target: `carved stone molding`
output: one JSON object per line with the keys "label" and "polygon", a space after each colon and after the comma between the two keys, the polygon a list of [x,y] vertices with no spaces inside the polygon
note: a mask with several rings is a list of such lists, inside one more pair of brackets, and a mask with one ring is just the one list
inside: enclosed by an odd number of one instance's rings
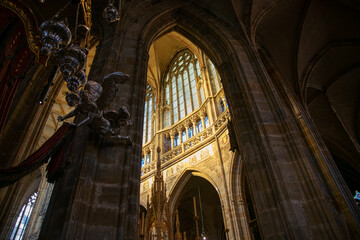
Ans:
{"label": "carved stone molding", "polygon": [[41,45],[40,41],[37,37],[38,25],[37,21],[33,13],[22,1],[18,0],[2,0],[4,1],[0,1],[0,6],[2,6],[10,10],[16,14],[21,20],[24,26],[27,37],[27,41],[30,49],[36,56],[36,61],[42,63],[42,64],[46,62],[47,57],[40,57],[40,51]]}

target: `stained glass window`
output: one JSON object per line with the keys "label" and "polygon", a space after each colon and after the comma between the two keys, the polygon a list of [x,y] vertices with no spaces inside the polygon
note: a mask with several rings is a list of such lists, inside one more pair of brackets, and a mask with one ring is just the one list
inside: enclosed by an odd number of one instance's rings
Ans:
{"label": "stained glass window", "polygon": [[198,133],[202,131],[203,129],[202,122],[200,121],[199,120],[196,124],[196,132]]}
{"label": "stained glass window", "polygon": [[205,98],[203,90],[197,88],[197,80],[200,76],[200,71],[198,61],[195,56],[188,50],[183,50],[176,55],[170,64],[168,70],[165,80],[164,92],[165,104],[168,109],[164,110],[163,121],[163,127],[166,127],[177,122],[193,111],[198,108],[201,102]]}
{"label": "stained glass window", "polygon": [[185,142],[187,140],[186,137],[186,131],[182,131],[182,142]]}
{"label": "stained glass window", "polygon": [[12,234],[10,238],[12,240],[20,240],[22,239],[31,214],[37,197],[37,192],[35,192],[28,200],[28,201],[22,208],[20,212],[16,221],[15,226],[13,230]]}
{"label": "stained glass window", "polygon": [[176,134],[174,138],[174,147],[179,146],[180,142],[179,134]]}
{"label": "stained glass window", "polygon": [[205,128],[208,128],[210,125],[209,120],[207,116],[205,116]]}
{"label": "stained glass window", "polygon": [[145,164],[145,158],[144,157],[142,159],[141,166],[142,168]]}
{"label": "stained glass window", "polygon": [[143,144],[147,143],[151,138],[153,136],[152,125],[152,117],[153,113],[155,110],[155,98],[151,87],[148,83],[146,90],[146,94],[144,112],[144,116],[143,135]]}
{"label": "stained glass window", "polygon": [[356,190],[355,193],[355,194],[354,198],[356,203],[360,208],[360,192]]}
{"label": "stained glass window", "polygon": [[221,86],[220,78],[213,63],[208,59],[208,64],[210,79],[211,85],[213,92],[213,94],[215,94],[220,90]]}
{"label": "stained glass window", "polygon": [[193,135],[193,130],[191,125],[189,128],[189,137],[190,139]]}
{"label": "stained glass window", "polygon": [[221,113],[225,111],[225,105],[223,100],[221,98],[219,102]]}

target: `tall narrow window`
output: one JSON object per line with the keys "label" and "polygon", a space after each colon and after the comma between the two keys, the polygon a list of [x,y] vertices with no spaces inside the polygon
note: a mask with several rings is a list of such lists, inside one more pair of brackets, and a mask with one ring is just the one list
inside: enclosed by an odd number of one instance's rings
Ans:
{"label": "tall narrow window", "polygon": [[186,137],[186,131],[182,131],[182,142],[185,142],[187,140]]}
{"label": "tall narrow window", "polygon": [[145,158],[143,156],[141,163],[141,167],[143,167],[145,164]]}
{"label": "tall narrow window", "polygon": [[170,126],[171,124],[171,119],[170,102],[170,85],[168,77],[165,80],[165,100],[164,104],[163,121],[163,126],[164,128]]}
{"label": "tall narrow window", "polygon": [[221,99],[220,98],[219,102],[221,113],[225,111],[225,105],[223,100]]}
{"label": "tall narrow window", "polygon": [[150,156],[150,154],[147,154],[146,160],[146,164],[149,164],[151,159]]}
{"label": "tall narrow window", "polygon": [[176,134],[174,138],[174,146],[173,147],[179,146],[180,145],[180,141],[179,134]]}
{"label": "tall narrow window", "polygon": [[210,78],[211,87],[213,91],[213,94],[215,94],[220,90],[221,86],[220,78],[213,63],[208,59],[207,58],[208,62],[208,67]]}
{"label": "tall narrow window", "polygon": [[144,117],[143,136],[143,144],[144,144],[151,140],[152,134],[153,136],[152,125],[152,117],[153,113],[155,110],[155,98],[151,87],[148,83],[146,90],[146,94],[144,112]]}
{"label": "tall narrow window", "polygon": [[169,65],[168,72],[164,81],[164,96],[165,100],[164,107],[163,127],[166,127],[177,122],[193,111],[198,108],[201,102],[204,98],[203,90],[197,89],[197,79],[199,78],[200,72],[198,61],[194,55],[188,50],[183,50],[177,54]]}
{"label": "tall narrow window", "polygon": [[17,219],[10,239],[13,240],[20,240],[22,239],[28,222],[35,203],[37,196],[37,192],[35,192],[28,200],[28,201],[23,207],[19,214]]}
{"label": "tall narrow window", "polygon": [[207,116],[205,116],[205,128],[208,128],[210,125],[209,120]]}
{"label": "tall narrow window", "polygon": [[191,138],[194,134],[193,135],[193,130],[192,126],[190,127],[189,128],[189,138]]}
{"label": "tall narrow window", "polygon": [[200,133],[203,129],[202,122],[200,121],[199,120],[196,124],[196,133]]}

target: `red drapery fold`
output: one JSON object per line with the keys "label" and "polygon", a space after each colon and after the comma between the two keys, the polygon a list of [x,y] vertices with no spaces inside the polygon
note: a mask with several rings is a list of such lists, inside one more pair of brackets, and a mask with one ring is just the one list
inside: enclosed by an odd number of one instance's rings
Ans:
{"label": "red drapery fold", "polygon": [[49,182],[54,182],[61,172],[65,165],[69,156],[74,137],[75,128],[73,124],[64,123],[39,149],[32,154],[25,160],[18,165],[10,168],[4,169],[0,169],[0,188],[7,186],[19,180],[26,175],[39,168],[42,164],[47,163],[50,158],[51,159],[48,165],[48,172],[47,177]]}
{"label": "red drapery fold", "polygon": [[[20,19],[13,13],[9,10],[4,8],[0,8],[0,13],[2,22],[0,25],[0,37],[2,38],[1,43],[4,46],[0,46],[0,109],[0,135],[5,125],[8,113],[17,89],[32,61],[34,55],[30,50],[27,43],[26,33]],[[7,25],[4,23],[10,23]]]}

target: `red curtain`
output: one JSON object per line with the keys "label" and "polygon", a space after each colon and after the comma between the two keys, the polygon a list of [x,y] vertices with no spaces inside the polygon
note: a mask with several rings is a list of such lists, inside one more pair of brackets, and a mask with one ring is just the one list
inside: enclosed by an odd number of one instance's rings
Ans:
{"label": "red curtain", "polygon": [[21,21],[13,12],[5,8],[0,8],[0,75],[0,135],[5,125],[9,110],[17,89],[20,83],[23,79],[32,62],[34,55],[28,47],[26,33]]}
{"label": "red curtain", "polygon": [[17,166],[5,169],[0,169],[0,188],[7,186],[19,180],[26,175],[39,168],[42,164],[47,163],[50,158],[51,159],[48,165],[48,172],[47,177],[49,182],[54,182],[61,173],[64,168],[70,153],[72,144],[73,142],[75,129],[74,125],[64,123],[39,149],[32,154],[25,160],[18,165]]}

